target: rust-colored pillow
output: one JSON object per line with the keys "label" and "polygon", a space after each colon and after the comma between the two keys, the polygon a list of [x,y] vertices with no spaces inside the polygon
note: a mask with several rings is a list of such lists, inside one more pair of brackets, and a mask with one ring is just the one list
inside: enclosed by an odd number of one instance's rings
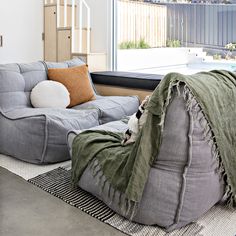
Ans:
{"label": "rust-colored pillow", "polygon": [[48,76],[50,80],[56,81],[61,83],[66,87],[70,94],[70,103],[68,107],[72,107],[88,101],[95,100],[95,95],[88,76],[88,70],[86,65],[82,65],[82,66],[73,67],[69,68],[53,68],[48,70]]}

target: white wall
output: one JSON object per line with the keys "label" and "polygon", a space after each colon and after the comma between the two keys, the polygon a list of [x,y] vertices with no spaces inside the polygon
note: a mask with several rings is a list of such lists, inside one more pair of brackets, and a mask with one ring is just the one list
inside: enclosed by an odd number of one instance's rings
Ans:
{"label": "white wall", "polygon": [[41,60],[43,59],[43,43],[42,39],[43,25],[43,0],[0,0],[0,35],[3,35],[3,47],[0,47],[0,63],[25,62],[31,62]]}
{"label": "white wall", "polygon": [[[189,64],[191,59],[196,59],[196,53],[189,53],[190,48],[151,48],[149,49],[123,49],[117,51],[117,69],[121,71],[133,71],[137,70],[138,71],[144,69],[148,69],[160,67],[173,66],[184,65]],[[196,49],[199,54],[200,49]],[[203,59],[199,57],[198,59]]]}
{"label": "white wall", "polygon": [[111,62],[110,64],[111,56],[111,29],[112,25],[111,18],[111,14],[112,0],[86,0],[87,4],[90,6],[91,12],[91,52],[98,53],[106,53],[107,55],[107,59],[108,69],[109,69]]}

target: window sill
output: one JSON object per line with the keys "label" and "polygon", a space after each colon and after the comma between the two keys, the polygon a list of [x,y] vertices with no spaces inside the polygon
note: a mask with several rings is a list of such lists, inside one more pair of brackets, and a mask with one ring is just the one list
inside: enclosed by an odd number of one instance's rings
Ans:
{"label": "window sill", "polygon": [[110,71],[106,71],[104,72],[95,72],[91,73],[91,76],[94,83],[97,84],[107,85],[120,87],[125,88],[131,88],[136,89],[149,90],[151,91],[155,89],[160,82],[161,80],[164,76],[163,75],[151,74],[136,73],[130,72],[122,72]]}

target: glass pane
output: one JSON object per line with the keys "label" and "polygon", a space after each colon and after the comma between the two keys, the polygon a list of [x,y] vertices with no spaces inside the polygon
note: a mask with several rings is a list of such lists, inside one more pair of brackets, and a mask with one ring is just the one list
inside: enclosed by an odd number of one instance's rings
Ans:
{"label": "glass pane", "polygon": [[146,73],[165,74],[171,71],[175,71],[187,74],[191,74],[199,71],[217,69],[236,70],[236,9],[236,5],[225,1],[221,3],[217,0],[210,1],[206,0],[202,3],[198,0],[192,0],[192,2],[176,3],[176,0],[160,3],[161,0],[138,1],[124,0],[117,0],[117,70],[124,71],[132,71]]}

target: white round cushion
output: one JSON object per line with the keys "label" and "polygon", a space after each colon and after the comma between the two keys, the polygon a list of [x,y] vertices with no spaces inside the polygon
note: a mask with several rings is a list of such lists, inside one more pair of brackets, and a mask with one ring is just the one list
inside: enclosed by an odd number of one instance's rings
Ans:
{"label": "white round cushion", "polygon": [[62,84],[58,82],[46,80],[39,83],[32,89],[30,97],[32,106],[36,108],[66,108],[70,103],[70,95],[66,87]]}

